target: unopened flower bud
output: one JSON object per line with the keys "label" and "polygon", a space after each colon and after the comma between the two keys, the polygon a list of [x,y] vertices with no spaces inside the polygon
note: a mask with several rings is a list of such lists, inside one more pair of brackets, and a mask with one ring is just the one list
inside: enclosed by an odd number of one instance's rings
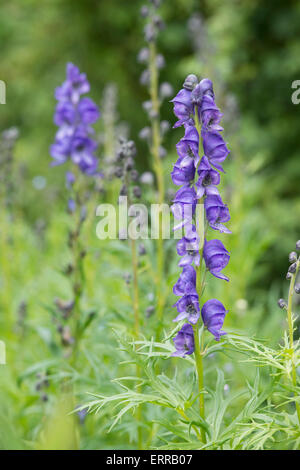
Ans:
{"label": "unopened flower bud", "polygon": [[131,180],[135,182],[138,181],[139,175],[138,171],[134,169],[134,170],[131,171],[130,176]]}
{"label": "unopened flower bud", "polygon": [[296,294],[300,294],[300,283],[297,283],[294,288]]}
{"label": "unopened flower bud", "polygon": [[278,306],[282,309],[286,308],[287,306],[286,301],[283,299],[279,299],[277,303],[278,303]]}
{"label": "unopened flower bud", "polygon": [[289,271],[286,275],[286,279],[289,280],[292,278],[292,275]]}
{"label": "unopened flower bud", "polygon": [[152,185],[154,181],[154,177],[152,173],[150,172],[145,172],[141,175],[140,180],[140,182],[143,184]]}
{"label": "unopened flower bud", "polygon": [[123,175],[123,168],[121,167],[116,167],[114,173],[117,178],[121,178]]}
{"label": "unopened flower bud", "polygon": [[138,250],[138,254],[141,256],[145,255],[146,253],[145,245],[141,243],[140,245],[139,243]]}
{"label": "unopened flower bud", "polygon": [[300,241],[299,239],[296,243],[296,249],[299,250],[300,250]]}
{"label": "unopened flower bud", "polygon": [[148,61],[149,57],[149,50],[146,46],[139,51],[137,58],[137,61],[140,63],[144,63]]}
{"label": "unopened flower bud", "polygon": [[147,69],[143,71],[140,77],[140,83],[143,85],[148,85],[150,82],[150,73],[148,69]]}
{"label": "unopened flower bud", "polygon": [[145,38],[147,42],[151,42],[155,39],[156,35],[156,32],[154,27],[153,24],[149,23],[145,26],[144,30]]}
{"label": "unopened flower bud", "polygon": [[173,87],[167,82],[163,82],[160,86],[159,93],[161,98],[167,98],[173,95]]}
{"label": "unopened flower bud", "polygon": [[127,186],[125,185],[123,185],[120,190],[120,196],[126,196],[128,191],[127,188]]}
{"label": "unopened flower bud", "polygon": [[297,263],[293,262],[295,263],[291,264],[288,271],[291,273],[295,273],[297,268]]}
{"label": "unopened flower bud", "polygon": [[151,131],[150,127],[144,127],[139,133],[139,138],[143,140],[149,139],[151,136]]}
{"label": "unopened flower bud", "polygon": [[162,54],[158,54],[156,58],[156,64],[158,69],[162,69],[165,65],[165,60],[163,55]]}
{"label": "unopened flower bud", "polygon": [[293,253],[292,251],[289,255],[289,262],[291,263],[295,263],[293,262],[297,261],[297,253],[293,251]]}
{"label": "unopened flower bud", "polygon": [[139,199],[140,198],[142,194],[141,192],[141,188],[138,186],[134,186],[133,189],[133,193],[134,197]]}
{"label": "unopened flower bud", "polygon": [[197,84],[198,82],[198,80],[196,76],[197,75],[191,74],[187,76],[183,85],[183,88],[188,89],[186,90],[192,91]]}
{"label": "unopened flower bud", "polygon": [[165,134],[170,128],[170,123],[168,121],[164,120],[162,120],[160,126],[162,134]]}
{"label": "unopened flower bud", "polygon": [[149,12],[149,10],[147,6],[145,5],[141,7],[140,13],[142,17],[142,18],[146,18],[148,16]]}

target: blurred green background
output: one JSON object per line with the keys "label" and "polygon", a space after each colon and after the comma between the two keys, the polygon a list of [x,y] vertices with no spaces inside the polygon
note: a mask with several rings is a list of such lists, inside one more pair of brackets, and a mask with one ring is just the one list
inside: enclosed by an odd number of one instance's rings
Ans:
{"label": "blurred green background", "polygon": [[[2,315],[0,323],[3,332],[13,335],[9,355],[14,355],[14,367],[6,369],[10,416],[0,410],[0,421],[13,422],[11,434],[0,436],[0,444],[6,448],[20,444],[13,439],[14,432],[33,441],[41,429],[40,406],[33,382],[25,381],[40,368],[51,367],[52,355],[56,353],[53,330],[43,304],[51,303],[56,296],[66,297],[69,287],[57,272],[68,258],[65,242],[68,223],[65,211],[66,194],[64,182],[65,167],[51,169],[49,151],[56,129],[53,123],[54,89],[64,80],[66,63],[71,61],[87,74],[91,87],[90,96],[101,106],[106,85],[114,82],[118,91],[117,109],[120,120],[128,123],[131,138],[136,140],[138,148],[137,164],[140,170],[151,169],[151,158],[145,144],[138,139],[139,130],[148,123],[141,103],[148,99],[148,92],[140,82],[143,67],[136,59],[139,49],[144,46],[143,25],[139,12],[143,2],[139,0],[82,1],[60,0],[11,0],[0,5],[0,38],[1,48],[0,77],[7,85],[6,105],[0,105],[0,131],[16,125],[21,133],[16,146],[14,170],[19,176],[16,180],[13,234],[14,244],[10,252],[1,251],[1,287],[4,293],[0,300]],[[231,260],[226,272],[231,280],[230,284],[212,282],[208,290],[231,308],[226,325],[267,336],[274,343],[278,342],[284,323],[282,311],[277,308],[276,301],[287,289],[285,274],[288,267],[287,255],[300,237],[300,158],[299,107],[291,102],[292,82],[300,78],[300,3],[295,0],[264,2],[257,0],[165,0],[160,11],[167,26],[159,37],[158,48],[165,58],[166,65],[161,71],[161,80],[170,82],[176,94],[187,74],[196,73],[199,77],[210,76],[214,82],[217,103],[224,113],[224,135],[231,150],[223,180],[224,199],[230,208],[232,235],[223,239],[231,254]],[[73,380],[81,381],[82,397],[88,389],[109,391],[108,380],[121,373],[111,359],[115,353],[115,340],[108,336],[106,327],[131,314],[131,298],[122,276],[124,269],[130,270],[129,248],[114,241],[109,247],[96,239],[94,226],[88,225],[89,255],[86,264],[88,291],[86,305],[98,308],[102,320],[90,334],[82,364],[84,373]],[[170,254],[166,275],[166,285],[170,291],[166,311],[167,322],[173,318],[171,286],[178,275],[175,243],[165,242],[166,253]],[[108,441],[106,421],[100,427],[91,419],[84,447],[113,446],[119,439]],[[175,144],[182,135],[182,128],[168,133],[164,143],[168,151],[164,164],[166,186],[174,190],[169,174],[176,157]],[[18,345],[13,325],[23,300],[28,305],[28,336]],[[146,274],[140,285],[143,311],[151,302],[152,290]],[[166,101],[162,107],[162,118],[175,122],[171,104]],[[46,185],[39,190],[34,182],[37,176],[42,176]],[[237,366],[235,382],[239,388],[242,366]],[[155,319],[144,320],[151,330]],[[100,119],[96,130],[103,133],[103,124]],[[151,261],[153,247],[150,242],[147,249]],[[148,201],[155,200],[155,194],[149,190]],[[34,363],[49,360],[35,369]],[[103,148],[99,147],[100,168]],[[26,353],[20,355],[20,345]]]}
{"label": "blurred green background", "polygon": [[[300,172],[299,149],[299,107],[291,103],[291,83],[298,78],[300,69],[299,36],[300,5],[296,0],[264,2],[258,0],[220,1],[173,0],[165,1],[161,10],[167,27],[160,36],[159,45],[167,63],[161,74],[161,79],[169,81],[177,91],[187,73],[197,73],[200,77],[213,67],[217,70],[215,85],[217,94],[221,78],[227,92],[234,94],[237,100],[241,122],[239,137],[244,159],[250,162],[259,157],[259,173],[263,175],[264,184],[257,204],[265,208],[271,230],[276,229],[276,236],[270,248],[263,256],[262,262],[268,262],[276,256],[277,262],[262,281],[266,286],[282,273],[285,253],[297,235],[299,228],[299,182]],[[119,100],[118,107],[121,119],[130,123],[131,137],[136,139],[142,123],[147,123],[141,104],[147,97],[147,92],[138,80],[143,68],[136,61],[137,53],[144,43],[139,12],[142,2],[138,0],[85,1],[74,4],[71,0],[19,1],[13,0],[0,5],[0,28],[1,54],[0,77],[7,83],[7,104],[1,107],[1,129],[14,125],[19,126],[21,134],[17,149],[17,159],[25,165],[27,171],[26,198],[22,198],[22,203],[32,224],[42,213],[49,218],[52,213],[50,193],[59,187],[62,179],[57,183],[58,175],[63,175],[63,171],[49,171],[48,149],[55,131],[52,119],[54,104],[53,89],[63,80],[66,61],[72,61],[86,72],[91,83],[92,97],[100,104],[104,87],[109,81],[117,84]],[[197,58],[188,24],[190,17],[196,13],[202,16],[208,37],[201,41],[206,63]],[[37,192],[30,183],[35,175],[44,175],[48,181],[46,191]],[[139,166],[146,169],[149,164],[149,156],[139,141],[140,151]],[[162,117],[174,122],[171,105],[163,104]],[[172,148],[179,135],[178,130],[167,138],[168,151]]]}

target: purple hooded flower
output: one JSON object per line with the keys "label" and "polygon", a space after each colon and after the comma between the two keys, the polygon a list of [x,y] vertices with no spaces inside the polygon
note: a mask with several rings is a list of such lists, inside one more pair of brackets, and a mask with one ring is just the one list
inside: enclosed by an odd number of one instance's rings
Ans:
{"label": "purple hooded flower", "polygon": [[207,158],[212,165],[220,171],[224,172],[224,171],[221,165],[226,158],[229,153],[229,151],[221,135],[217,132],[213,132],[206,130],[202,127],[202,136],[204,153]]}
{"label": "purple hooded flower", "polygon": [[173,204],[171,208],[173,214],[176,219],[181,220],[181,223],[173,229],[175,230],[180,227],[191,221],[196,207],[196,202],[197,202],[195,189],[190,187],[184,186],[178,190],[173,200]]}
{"label": "purple hooded flower", "polygon": [[204,201],[204,205],[206,213],[206,217],[209,223],[210,227],[223,233],[231,233],[229,229],[226,228],[222,223],[230,220],[230,216],[228,208],[223,202],[220,196],[212,194],[208,194]]}
{"label": "purple hooded flower", "polygon": [[209,193],[210,188],[219,184],[220,182],[220,174],[210,166],[207,156],[203,156],[198,167],[198,173],[199,177],[196,184],[197,188],[197,197],[200,198],[206,193]]}
{"label": "purple hooded flower", "polygon": [[194,335],[192,326],[188,323],[187,323],[182,326],[182,327],[177,334],[175,338],[173,338],[174,343],[176,350],[171,356],[184,357],[187,355],[191,355],[194,351]]}
{"label": "purple hooded flower", "polygon": [[226,313],[228,312],[225,308],[221,302],[216,299],[211,299],[206,302],[203,306],[201,310],[201,314],[203,322],[206,327],[211,334],[214,335],[216,341],[219,341],[221,336],[227,334],[222,329]]}
{"label": "purple hooded flower", "polygon": [[175,164],[171,173],[172,180],[174,184],[179,186],[184,185],[189,185],[192,180],[193,182],[195,175],[195,167],[193,158],[188,156],[184,157],[180,157]]}
{"label": "purple hooded flower", "polygon": [[196,324],[200,316],[199,299],[197,294],[186,294],[173,305],[176,307],[179,314],[173,321],[175,322],[180,321],[187,318],[190,323]]}
{"label": "purple hooded flower", "polygon": [[222,274],[221,270],[226,267],[229,261],[230,257],[229,253],[224,246],[220,240],[214,239],[216,240],[205,241],[204,246],[203,255],[207,269],[211,272],[211,274],[220,279],[223,279],[229,282],[229,278]]}
{"label": "purple hooded flower", "polygon": [[199,84],[193,89],[191,97],[192,102],[199,107],[201,106],[204,97],[207,96],[214,98],[213,85],[211,80],[206,78],[201,80]]}
{"label": "purple hooded flower", "polygon": [[195,168],[199,161],[199,136],[197,131],[195,127],[191,126],[186,128],[185,135],[177,144],[176,147],[178,155],[183,158],[188,156],[194,159]]}
{"label": "purple hooded flower", "polygon": [[174,286],[173,289],[173,293],[178,296],[181,296],[187,294],[193,294],[197,295],[196,288],[196,273],[195,269],[191,266],[190,267],[189,265],[184,267],[182,272],[178,280]]}
{"label": "purple hooded flower", "polygon": [[208,95],[205,95],[202,100],[200,110],[200,118],[203,126],[206,130],[213,131],[221,131],[224,129],[219,125],[220,119],[221,121],[222,114],[219,109],[216,105],[212,96]]}
{"label": "purple hooded flower", "polygon": [[182,257],[178,264],[181,267],[185,266],[190,265],[194,262],[197,267],[200,263],[199,244],[199,237],[197,233],[195,225],[189,224],[185,226],[185,234],[183,238],[177,242],[177,253]]}
{"label": "purple hooded flower", "polygon": [[170,101],[174,103],[174,113],[179,119],[173,127],[175,128],[179,127],[183,125],[189,125],[193,124],[193,119],[194,107],[191,101],[191,91],[184,88],[181,89],[173,100]]}

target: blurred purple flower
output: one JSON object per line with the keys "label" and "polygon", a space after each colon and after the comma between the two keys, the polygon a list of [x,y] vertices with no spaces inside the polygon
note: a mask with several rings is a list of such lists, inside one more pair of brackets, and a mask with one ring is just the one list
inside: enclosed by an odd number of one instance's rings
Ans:
{"label": "blurred purple flower", "polygon": [[96,122],[100,115],[98,108],[91,99],[86,97],[80,98],[82,94],[89,92],[90,87],[85,74],[80,73],[79,69],[70,62],[67,66],[67,76],[66,80],[61,86],[56,89],[55,95],[58,102],[54,117],[54,122],[60,128],[56,134],[55,142],[50,148],[50,153],[54,160],[53,165],[59,165],[64,163],[70,158],[79,167],[81,171],[87,174],[92,175],[96,174],[98,163],[97,159],[94,154],[97,144],[90,136],[94,132],[90,125]]}

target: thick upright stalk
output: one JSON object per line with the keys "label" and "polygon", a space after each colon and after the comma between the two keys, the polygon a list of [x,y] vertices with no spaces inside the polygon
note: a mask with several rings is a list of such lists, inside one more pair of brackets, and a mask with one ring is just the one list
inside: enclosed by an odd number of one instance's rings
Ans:
{"label": "thick upright stalk", "polygon": [[[297,262],[296,272],[292,276],[290,283],[288,298],[287,314],[288,320],[289,339],[289,343],[292,365],[292,382],[294,387],[298,386],[297,385],[297,375],[295,363],[294,352],[294,340],[293,336],[294,330],[293,324],[292,309],[292,302],[294,290],[295,283],[300,266],[300,259]],[[300,404],[296,400],[295,403],[299,423],[300,425]]]}
{"label": "thick upright stalk", "polygon": [[[205,419],[204,386],[203,359],[203,340],[204,332],[201,333],[201,339],[199,336],[199,323],[193,326],[194,334],[196,367],[198,379],[199,403],[199,409],[200,415],[203,420]],[[204,273],[202,277],[202,269],[203,251],[205,236],[205,214],[204,209],[203,200],[202,198],[197,201],[196,216],[196,228],[199,238],[199,244],[200,264],[196,270],[197,277],[196,280],[196,287],[199,298],[199,302],[203,292],[204,282]],[[199,144],[201,139],[201,127],[198,116],[198,110],[196,106],[195,113],[195,124],[199,137]],[[204,429],[201,427],[201,436],[204,443],[206,442],[206,435]]]}
{"label": "thick upright stalk", "polygon": [[[205,411],[204,396],[203,392],[204,388],[203,365],[202,353],[203,333],[202,331],[201,338],[199,338],[199,323],[193,326],[195,342],[195,356],[198,381],[199,403],[199,407],[200,415],[203,420],[205,419]],[[201,428],[201,436],[203,443],[206,443],[206,437],[205,432],[203,428]]]}
{"label": "thick upright stalk", "polygon": [[[163,204],[164,200],[164,185],[163,166],[160,157],[161,134],[160,129],[160,119],[159,115],[160,107],[160,103],[158,93],[158,74],[157,63],[156,46],[154,42],[150,42],[150,57],[149,61],[150,77],[150,94],[152,106],[153,116],[151,120],[152,134],[151,152],[153,157],[153,165],[156,177],[158,190],[158,204]],[[162,212],[159,210],[159,236],[157,242],[157,277],[156,281],[158,325],[160,330],[162,322],[164,301],[162,293],[162,287],[164,263],[163,243],[162,232]]]}

